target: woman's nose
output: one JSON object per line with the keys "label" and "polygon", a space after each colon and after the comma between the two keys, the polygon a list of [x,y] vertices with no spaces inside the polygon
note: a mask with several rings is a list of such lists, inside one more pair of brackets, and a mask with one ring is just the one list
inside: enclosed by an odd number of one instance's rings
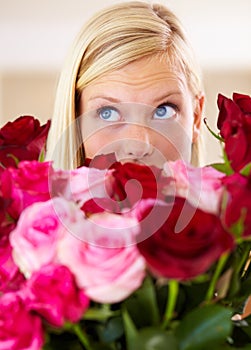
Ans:
{"label": "woman's nose", "polygon": [[123,138],[123,143],[121,151],[120,158],[130,159],[135,160],[144,158],[151,155],[153,152],[153,147],[151,137],[151,132],[149,128],[145,126],[131,123],[126,126],[127,130],[126,134]]}

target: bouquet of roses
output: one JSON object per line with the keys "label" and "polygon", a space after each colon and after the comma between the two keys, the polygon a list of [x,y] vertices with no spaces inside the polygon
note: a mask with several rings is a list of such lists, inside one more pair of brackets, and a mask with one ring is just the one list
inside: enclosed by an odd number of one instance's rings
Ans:
{"label": "bouquet of roses", "polygon": [[131,163],[122,164],[116,160],[113,154],[88,159],[83,167],[70,171],[54,169],[52,162],[42,161],[50,122],[42,126],[34,117],[25,116],[6,124],[0,131],[0,305],[0,350],[37,350],[41,349],[106,350],[170,349],[174,350],[225,349],[251,349],[251,317],[244,318],[240,316],[251,291],[251,268],[249,263],[251,230],[251,97],[235,93],[232,100],[222,95],[218,96],[219,115],[218,120],[219,135],[212,133],[222,143],[223,163],[196,168],[180,160],[165,163],[163,169]]}

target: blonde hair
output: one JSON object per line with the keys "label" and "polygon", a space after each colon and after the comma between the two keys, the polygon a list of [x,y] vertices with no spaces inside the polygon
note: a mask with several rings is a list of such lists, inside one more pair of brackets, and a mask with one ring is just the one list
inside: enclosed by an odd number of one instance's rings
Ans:
{"label": "blonde hair", "polygon": [[194,97],[200,94],[201,88],[198,68],[193,53],[178,19],[169,9],[160,4],[153,4],[137,1],[130,1],[111,6],[99,12],[88,21],[82,29],[76,39],[65,63],[59,82],[52,122],[47,144],[47,152],[46,159],[54,160],[54,166],[64,169],[72,169],[82,165],[84,160],[84,154],[80,129],[77,122],[77,102],[81,93],[86,86],[104,74],[120,68],[138,59],[153,55],[159,55],[167,60],[172,66],[181,68],[186,78],[189,87]]}

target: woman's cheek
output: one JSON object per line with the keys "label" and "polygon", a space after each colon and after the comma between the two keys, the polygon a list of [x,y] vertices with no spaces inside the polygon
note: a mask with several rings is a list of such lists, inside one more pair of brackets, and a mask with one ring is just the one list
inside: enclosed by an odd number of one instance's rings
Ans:
{"label": "woman's cheek", "polygon": [[83,140],[85,152],[85,156],[88,158],[92,158],[97,155],[100,154],[105,154],[110,152],[114,152],[116,151],[115,146],[116,144],[115,139],[112,132],[105,132],[105,130],[99,130],[101,131],[96,131],[93,135],[89,137],[85,140]]}

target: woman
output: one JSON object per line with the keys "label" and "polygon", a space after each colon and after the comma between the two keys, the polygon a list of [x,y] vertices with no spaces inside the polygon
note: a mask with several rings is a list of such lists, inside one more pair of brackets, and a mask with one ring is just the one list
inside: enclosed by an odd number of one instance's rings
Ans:
{"label": "woman", "polygon": [[163,5],[132,1],[118,4],[101,11],[88,21],[79,34],[68,57],[60,78],[53,117],[47,145],[47,159],[52,159],[57,168],[72,169],[82,165],[86,156],[92,159],[95,155],[114,152],[120,162],[131,161],[161,167],[165,161],[181,158],[196,165],[199,161],[198,147],[201,118],[204,101],[197,65],[180,23],[174,14]]}

